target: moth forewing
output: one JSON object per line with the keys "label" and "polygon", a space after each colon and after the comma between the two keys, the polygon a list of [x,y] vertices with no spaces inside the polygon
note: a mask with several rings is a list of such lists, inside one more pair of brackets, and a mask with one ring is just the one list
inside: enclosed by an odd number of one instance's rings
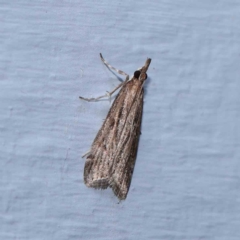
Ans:
{"label": "moth forewing", "polygon": [[[135,71],[134,75],[129,81],[127,74],[120,70],[115,69],[106,62],[101,55],[100,55],[103,62],[109,67],[126,76],[126,81],[120,86],[122,87],[115,99],[103,124],[93,142],[85,163],[84,174],[84,181],[86,186],[101,189],[111,187],[115,195],[121,200],[126,199],[130,185],[135,164],[140,133],[142,115],[143,105],[143,96],[144,92],[143,88],[143,84],[147,77],[146,73],[152,59],[147,59],[144,66],[139,70]],[[81,99],[90,100],[84,98]]]}

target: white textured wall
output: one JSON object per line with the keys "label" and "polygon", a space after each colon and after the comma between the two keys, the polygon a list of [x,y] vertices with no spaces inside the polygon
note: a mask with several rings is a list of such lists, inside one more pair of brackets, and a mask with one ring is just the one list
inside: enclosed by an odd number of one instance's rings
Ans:
{"label": "white textured wall", "polygon": [[[0,0],[0,7],[0,166],[0,239],[7,240],[120,239],[144,239],[184,240],[207,239],[227,240],[240,239],[240,56],[240,0],[148,1],[114,1],[44,0],[34,1]],[[89,148],[110,106],[109,100],[93,103],[79,101],[78,96],[98,96],[118,85],[118,79],[100,62],[99,51],[114,66],[131,74],[144,63],[147,57],[152,58],[146,90],[142,132],[136,165],[132,183],[127,199],[119,204],[111,190],[101,191],[86,188],[82,177],[84,161],[81,157]]]}

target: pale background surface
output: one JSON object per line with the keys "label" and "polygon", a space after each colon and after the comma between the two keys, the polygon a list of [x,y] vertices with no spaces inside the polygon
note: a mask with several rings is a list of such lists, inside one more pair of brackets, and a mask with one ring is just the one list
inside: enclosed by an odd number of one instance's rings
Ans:
{"label": "pale background surface", "polygon": [[[8,240],[123,239],[165,239],[184,240],[207,239],[227,240],[240,239],[240,46],[240,1],[236,0],[140,1],[114,1],[44,0],[34,1],[0,0],[1,25],[0,30],[0,183],[0,239]],[[118,79],[100,62],[99,51],[114,66],[131,74],[144,63],[148,56],[153,59],[148,72],[149,77],[146,89],[142,132],[133,180],[127,200],[118,204],[111,190],[99,191],[85,187],[82,176],[84,161],[81,157],[89,148],[110,106],[109,100],[95,103],[84,102],[77,99],[79,95],[91,97],[100,95],[118,85]]]}

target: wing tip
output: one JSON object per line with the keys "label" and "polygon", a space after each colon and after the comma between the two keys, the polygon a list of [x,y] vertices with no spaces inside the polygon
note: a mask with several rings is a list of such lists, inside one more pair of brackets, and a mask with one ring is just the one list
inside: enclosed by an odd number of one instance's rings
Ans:
{"label": "wing tip", "polygon": [[91,187],[97,189],[105,189],[109,187],[109,180],[108,178],[104,178],[96,180],[89,181],[89,179],[85,178],[84,180],[85,184],[87,187]]}
{"label": "wing tip", "polygon": [[120,185],[114,178],[112,178],[110,184],[110,188],[111,186],[112,190],[117,198],[120,200],[125,200],[127,196],[129,188],[128,188],[125,186]]}

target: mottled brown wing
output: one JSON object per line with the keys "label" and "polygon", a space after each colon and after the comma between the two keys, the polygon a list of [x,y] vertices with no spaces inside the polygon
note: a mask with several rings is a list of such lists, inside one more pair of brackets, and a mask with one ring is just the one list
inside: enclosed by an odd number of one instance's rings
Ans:
{"label": "mottled brown wing", "polygon": [[122,136],[121,143],[119,147],[119,151],[116,153],[116,157],[114,159],[114,169],[112,169],[112,175],[110,183],[110,187],[112,187],[113,191],[118,198],[122,200],[126,198],[130,187],[131,182],[137,155],[138,146],[141,129],[141,125],[143,104],[143,88],[140,93],[140,94],[134,102],[130,113],[129,114],[127,121],[129,120],[131,128],[129,130],[127,126],[123,131],[124,133]]}
{"label": "mottled brown wing", "polygon": [[111,186],[115,194],[120,199],[125,199],[131,182],[131,179],[136,157],[140,131],[143,102],[143,95],[142,82],[134,78],[125,84],[120,91],[112,105],[106,118],[93,143],[89,154],[86,160],[84,171],[84,182],[89,187],[104,189]]}

